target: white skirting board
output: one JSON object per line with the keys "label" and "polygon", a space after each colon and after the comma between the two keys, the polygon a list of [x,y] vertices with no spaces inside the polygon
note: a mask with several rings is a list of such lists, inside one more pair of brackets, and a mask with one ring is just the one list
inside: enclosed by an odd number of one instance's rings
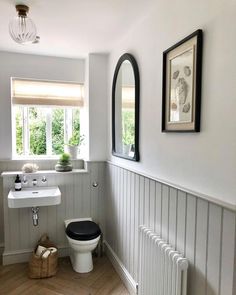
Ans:
{"label": "white skirting board", "polygon": [[106,241],[104,241],[105,248],[105,252],[116,270],[118,274],[128,290],[131,295],[139,294],[138,293],[138,285],[131,276],[123,264],[112,249]]}
{"label": "white skirting board", "polygon": [[[4,251],[2,255],[2,264],[5,265],[13,264],[17,263],[28,262],[33,251],[33,249],[24,249],[26,250],[14,251],[10,251],[8,252]],[[67,246],[60,246],[58,247],[59,253],[59,257],[64,257],[69,256],[69,247]]]}

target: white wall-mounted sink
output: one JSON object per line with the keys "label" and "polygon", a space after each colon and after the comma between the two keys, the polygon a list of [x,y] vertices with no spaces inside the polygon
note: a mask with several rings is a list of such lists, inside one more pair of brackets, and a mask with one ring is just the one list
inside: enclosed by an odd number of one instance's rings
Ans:
{"label": "white wall-mounted sink", "polygon": [[29,207],[46,206],[57,205],[61,203],[61,194],[60,190],[58,186],[54,186],[56,187],[37,187],[25,188],[20,191],[10,190],[9,194],[8,195],[8,207],[11,208],[22,208]]}

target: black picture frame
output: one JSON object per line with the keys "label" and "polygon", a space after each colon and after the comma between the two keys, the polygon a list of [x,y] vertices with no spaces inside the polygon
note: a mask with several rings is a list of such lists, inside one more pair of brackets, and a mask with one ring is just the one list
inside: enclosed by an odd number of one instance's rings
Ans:
{"label": "black picture frame", "polygon": [[[201,95],[202,58],[203,40],[203,32],[199,29],[194,32],[179,42],[169,48],[163,52],[163,73],[162,96],[162,132],[200,132]],[[178,62],[173,63],[174,59],[182,58],[183,61],[184,54],[190,58],[192,58],[192,68],[188,66],[180,67],[180,71],[172,72],[174,68],[181,64],[179,59],[179,65]],[[189,77],[192,73],[192,84],[188,85],[184,78],[179,76],[178,81],[175,85],[176,88],[171,88],[173,79],[174,79],[178,72],[183,73],[186,68],[185,74],[190,72]],[[182,88],[188,89],[188,86],[193,91],[189,92],[186,89],[187,94],[183,95]],[[184,97],[190,97],[188,103],[183,104]],[[173,96],[179,103],[172,102]],[[190,56],[191,51],[194,53]],[[177,88],[178,95],[176,94],[176,90]],[[170,110],[174,108],[174,112]],[[182,116],[181,120],[177,121]],[[188,49],[188,43],[190,47]],[[180,86],[177,86],[178,82]]]}
{"label": "black picture frame", "polygon": [[[116,66],[114,73],[112,87],[112,155],[129,160],[134,161],[139,161],[140,159],[139,148],[139,119],[140,97],[140,85],[139,72],[138,65],[134,56],[129,53],[124,53],[119,59]],[[115,98],[116,87],[117,77],[122,64],[126,60],[130,62],[132,66],[134,75],[135,87],[135,129],[134,136],[135,134],[134,146],[132,146],[133,152],[134,150],[134,154],[132,157],[116,151],[116,132],[115,119],[116,113],[115,106],[115,102],[116,96]]]}

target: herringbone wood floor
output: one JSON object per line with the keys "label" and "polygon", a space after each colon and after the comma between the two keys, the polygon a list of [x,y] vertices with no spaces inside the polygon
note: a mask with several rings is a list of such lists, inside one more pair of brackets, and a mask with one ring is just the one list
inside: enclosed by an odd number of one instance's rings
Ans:
{"label": "herringbone wood floor", "polygon": [[88,274],[78,274],[73,271],[68,257],[59,259],[59,271],[55,277],[44,279],[29,279],[27,276],[27,264],[25,263],[6,266],[0,266],[0,295],[16,295],[20,294],[29,295],[101,295],[127,295],[129,294],[108,259],[105,256],[101,258],[94,258],[94,270]]}

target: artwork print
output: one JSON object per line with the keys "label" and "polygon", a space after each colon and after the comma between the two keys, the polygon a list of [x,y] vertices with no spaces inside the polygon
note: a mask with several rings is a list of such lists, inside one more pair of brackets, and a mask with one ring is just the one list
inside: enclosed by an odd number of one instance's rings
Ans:
{"label": "artwork print", "polygon": [[162,112],[162,132],[200,132],[200,117],[201,95],[201,80],[202,58],[202,33],[201,29],[196,31],[168,49],[163,54],[163,67]]}
{"label": "artwork print", "polygon": [[193,92],[193,86],[192,88],[193,80],[193,66],[194,68],[193,59],[193,52],[194,48],[190,48],[190,49],[184,52],[170,60],[170,89],[169,94],[170,92],[169,99],[170,108],[169,117],[169,122],[192,122],[192,114]]}

